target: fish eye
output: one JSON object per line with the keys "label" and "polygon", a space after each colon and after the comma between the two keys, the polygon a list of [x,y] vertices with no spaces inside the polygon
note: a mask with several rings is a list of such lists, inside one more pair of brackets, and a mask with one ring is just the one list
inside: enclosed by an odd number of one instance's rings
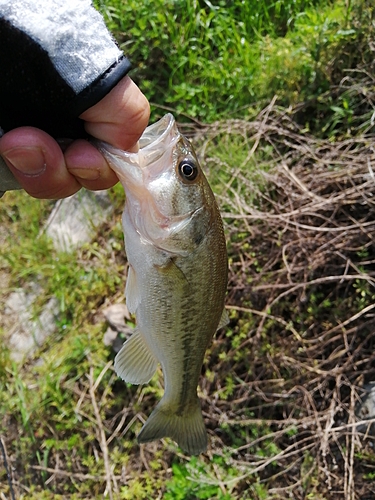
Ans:
{"label": "fish eye", "polygon": [[178,166],[178,170],[180,174],[183,178],[184,180],[191,181],[195,180],[198,174],[198,168],[196,164],[193,161],[184,159],[180,162]]}

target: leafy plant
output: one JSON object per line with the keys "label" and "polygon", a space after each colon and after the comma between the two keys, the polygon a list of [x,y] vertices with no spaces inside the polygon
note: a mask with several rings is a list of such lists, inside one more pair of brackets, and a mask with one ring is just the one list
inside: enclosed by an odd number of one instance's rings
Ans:
{"label": "leafy plant", "polygon": [[312,95],[317,95],[330,85],[329,66],[341,42],[357,34],[354,29],[347,30],[348,10],[346,3],[342,1],[334,3],[318,1],[259,1],[213,2],[193,0],[144,2],[102,0],[95,3],[105,16],[109,26],[121,42],[121,46],[136,66],[132,75],[155,107],[154,118],[169,107],[182,118],[187,115],[201,121],[212,121],[218,118],[247,115],[254,107],[258,112],[276,93],[280,103],[287,104],[299,102]]}

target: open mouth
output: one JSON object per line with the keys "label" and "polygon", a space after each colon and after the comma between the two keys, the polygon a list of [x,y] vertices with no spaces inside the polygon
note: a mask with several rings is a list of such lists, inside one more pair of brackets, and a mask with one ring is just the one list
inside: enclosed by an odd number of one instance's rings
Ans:
{"label": "open mouth", "polygon": [[[139,145],[141,150],[146,150],[150,148],[156,148],[170,138],[170,134],[175,126],[175,120],[172,114],[168,113],[162,118],[154,124],[148,126],[139,140]],[[179,135],[179,133],[176,129],[176,135]]]}

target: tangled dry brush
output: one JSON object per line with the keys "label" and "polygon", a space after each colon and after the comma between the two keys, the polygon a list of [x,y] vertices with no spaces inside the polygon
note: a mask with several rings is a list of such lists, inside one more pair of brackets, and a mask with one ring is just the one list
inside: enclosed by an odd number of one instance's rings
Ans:
{"label": "tangled dry brush", "polygon": [[[370,403],[362,405],[375,379],[375,138],[369,135],[333,142],[315,139],[300,129],[285,111],[277,110],[273,103],[253,122],[232,121],[206,129],[203,134],[213,142],[225,134],[240,137],[249,153],[242,165],[221,164],[229,179],[221,199],[230,243],[230,282],[228,305],[232,319],[230,332],[223,332],[213,348],[211,370],[220,375],[204,387],[210,398],[206,405],[214,429],[226,423],[232,430],[222,437],[224,444],[231,445],[230,436],[242,434],[242,444],[230,455],[237,466],[244,465],[243,491],[250,489],[254,472],[258,472],[276,498],[322,498],[369,499],[375,496],[375,487],[371,480],[375,471],[374,433],[371,424],[375,419]],[[251,182],[247,166],[253,157],[262,158],[262,153],[272,157],[273,167],[263,174],[263,182]],[[209,167],[215,169],[220,161],[214,154],[205,158]],[[231,332],[239,334],[242,342],[229,343]],[[231,378],[234,382],[229,390],[225,385]],[[225,358],[219,356],[222,348],[227,349]]]}

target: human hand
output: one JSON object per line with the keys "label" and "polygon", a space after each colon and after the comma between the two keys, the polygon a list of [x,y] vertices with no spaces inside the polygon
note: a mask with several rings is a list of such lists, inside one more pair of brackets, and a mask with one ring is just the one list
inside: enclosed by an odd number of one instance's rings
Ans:
{"label": "human hand", "polygon": [[[34,127],[21,127],[10,131],[0,138],[0,153],[17,180],[26,192],[36,198],[54,199],[67,197],[78,191],[82,186],[91,190],[107,189],[119,181],[97,149],[89,142],[82,139],[74,140],[65,147],[45,132]],[[116,147],[126,150],[133,149],[148,123],[150,111],[148,101],[131,79],[126,76],[98,103],[81,114],[80,118],[84,120],[86,131],[95,138],[109,143]]]}

